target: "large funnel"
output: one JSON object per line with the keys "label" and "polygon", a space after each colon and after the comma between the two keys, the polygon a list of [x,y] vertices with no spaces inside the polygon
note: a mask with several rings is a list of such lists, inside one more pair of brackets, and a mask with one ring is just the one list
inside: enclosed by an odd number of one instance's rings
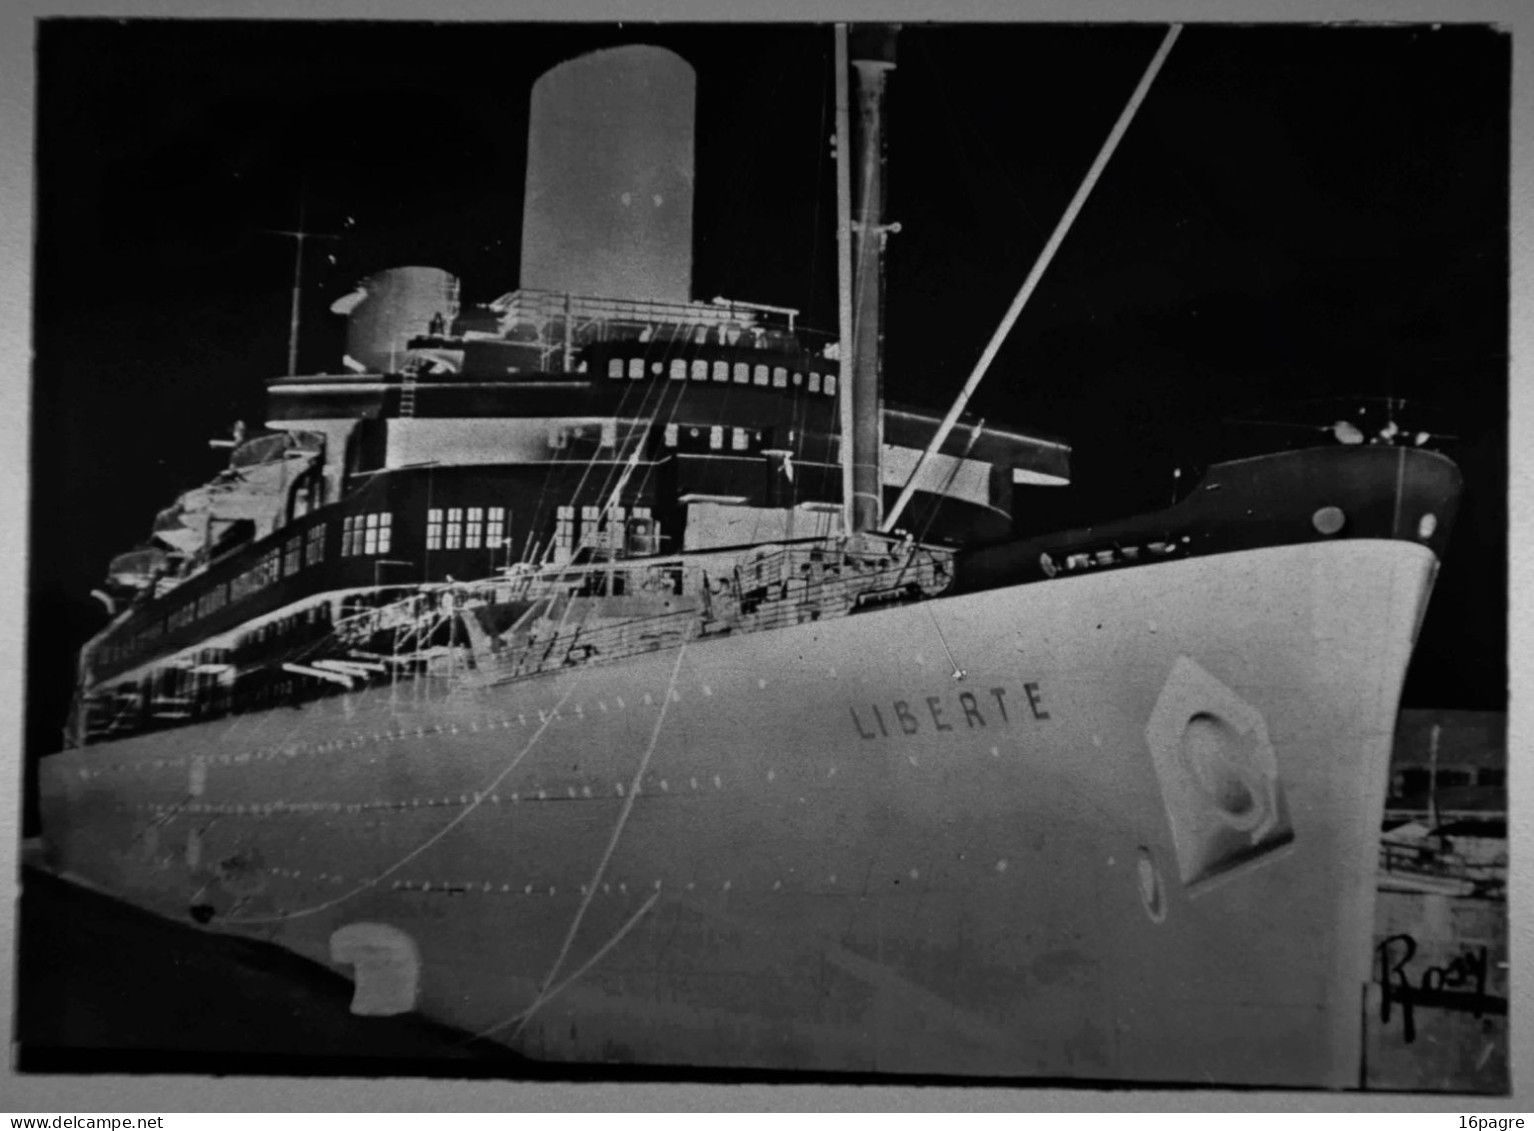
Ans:
{"label": "large funnel", "polygon": [[531,99],[520,286],[599,297],[685,302],[690,300],[695,81],[693,68],[673,52],[652,46],[634,45],[589,54],[555,67],[535,82]]}

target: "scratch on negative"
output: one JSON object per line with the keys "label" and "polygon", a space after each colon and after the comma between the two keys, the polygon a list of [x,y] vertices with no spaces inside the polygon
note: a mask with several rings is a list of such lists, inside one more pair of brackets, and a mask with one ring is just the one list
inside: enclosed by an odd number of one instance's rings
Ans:
{"label": "scratch on negative", "polygon": [[542,1000],[564,963],[593,897],[598,889],[639,793],[639,787],[655,748],[672,699],[672,695],[687,648],[685,641],[680,647],[649,741],[634,775],[607,846],[587,887],[558,954],[546,977],[535,1001],[535,1006]]}
{"label": "scratch on negative", "polygon": [[586,973],[619,943],[660,898],[661,892],[655,891],[613,937],[575,971],[553,988],[540,992],[539,996],[524,1010],[476,1034],[472,1039],[480,1039],[488,1037],[509,1025],[517,1024],[516,1035],[537,1010],[554,998]]}
{"label": "scratch on negative", "polygon": [[[551,711],[549,718],[534,733],[518,754],[489,782],[474,794],[474,800],[438,831],[386,869],[347,892],[327,901],[302,909],[269,916],[251,917],[228,917],[225,922],[252,923],[279,922],[315,914],[344,902],[373,887],[402,868],[435,844],[470,816],[502,781],[515,769],[536,744],[554,716]],[[573,683],[559,700],[555,710],[569,698],[576,687]]]}

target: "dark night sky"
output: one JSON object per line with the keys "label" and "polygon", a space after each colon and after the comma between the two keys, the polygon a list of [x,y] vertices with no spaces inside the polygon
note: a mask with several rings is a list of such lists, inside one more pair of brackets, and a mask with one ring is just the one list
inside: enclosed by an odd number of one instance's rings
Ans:
{"label": "dark night sky", "polygon": [[[542,69],[589,48],[639,40],[674,48],[699,69],[694,293],[800,307],[811,324],[835,328],[829,28],[798,26],[557,26],[53,20],[42,24],[39,53],[35,403],[29,741],[34,752],[56,745],[78,644],[105,621],[90,593],[112,555],[144,539],[155,511],[221,466],[206,442],[238,419],[262,421],[263,382],[284,370],[293,245],[265,229],[294,227],[304,183],[310,229],[342,233],[308,258],[300,370],[338,369],[343,327],[325,308],[368,270],[409,262],[442,266],[461,276],[466,300],[483,301],[517,286],[527,90]],[[1077,486],[1019,507],[1026,527],[1165,503],[1164,453],[1191,421],[1270,403],[1352,393],[1399,395],[1436,406],[1466,477],[1467,494],[1406,691],[1407,705],[1499,709],[1505,705],[1509,39],[1483,27],[1190,26],[971,408],[992,421],[1062,436],[1074,443]],[[944,408],[967,374],[1161,39],[1159,26],[908,26],[891,86],[890,243],[886,389],[896,399]]]}

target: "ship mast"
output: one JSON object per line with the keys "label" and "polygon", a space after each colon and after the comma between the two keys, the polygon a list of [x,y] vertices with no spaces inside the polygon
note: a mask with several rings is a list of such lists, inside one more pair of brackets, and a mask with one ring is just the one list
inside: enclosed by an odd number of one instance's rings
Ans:
{"label": "ship mast", "polygon": [[295,242],[295,257],[291,298],[287,358],[287,375],[296,374],[299,336],[303,276],[304,244],[308,239],[339,240],[341,236],[330,233],[305,231],[307,184],[300,188],[298,222],[296,230],[266,229],[269,233],[293,238]]}
{"label": "ship mast", "polygon": [[848,102],[849,68],[846,23],[837,23],[835,28],[834,84],[835,88],[835,133],[833,142],[836,164],[837,199],[837,270],[839,309],[838,333],[840,440],[839,448],[842,476],[842,530],[849,533],[854,529],[853,514],[854,482],[851,444],[854,430],[855,410],[851,377],[853,363],[851,353],[853,311],[851,265],[851,212],[849,151],[850,135]]}
{"label": "ship mast", "polygon": [[[839,254],[841,305],[841,416],[845,530],[856,533],[877,530],[882,517],[882,318],[884,301],[883,258],[886,235],[896,227],[884,223],[885,170],[882,120],[887,78],[894,66],[897,25],[862,25],[849,32],[846,25],[837,25],[837,86]],[[847,90],[854,77],[857,114],[852,118]],[[856,181],[850,184],[849,165],[857,170]]]}

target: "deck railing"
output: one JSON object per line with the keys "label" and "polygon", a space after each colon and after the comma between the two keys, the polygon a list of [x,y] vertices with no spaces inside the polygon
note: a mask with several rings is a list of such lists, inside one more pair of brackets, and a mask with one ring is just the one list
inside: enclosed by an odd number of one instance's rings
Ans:
{"label": "deck railing", "polygon": [[112,737],[246,709],[280,705],[381,681],[437,677],[468,683],[499,684],[582,666],[602,665],[695,640],[768,631],[806,622],[836,619],[860,611],[934,596],[945,589],[953,572],[947,552],[888,545],[868,552],[828,542],[779,546],[700,560],[646,559],[508,571],[472,582],[431,584],[391,601],[335,617],[327,634],[242,665],[224,664],[216,674],[105,687],[84,702],[86,740]]}

